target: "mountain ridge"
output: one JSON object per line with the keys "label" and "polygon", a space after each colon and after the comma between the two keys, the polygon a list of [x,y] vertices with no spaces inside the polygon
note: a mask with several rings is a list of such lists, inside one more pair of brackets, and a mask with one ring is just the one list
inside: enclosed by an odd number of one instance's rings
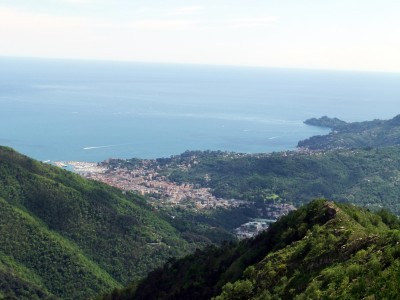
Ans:
{"label": "mountain ridge", "polygon": [[[397,275],[400,268],[400,224],[398,218],[384,211],[375,214],[351,205],[336,204],[325,200],[315,200],[282,218],[272,225],[268,231],[252,239],[235,244],[228,244],[216,249],[206,249],[194,255],[171,263],[149,274],[147,278],[122,290],[117,290],[112,294],[104,297],[103,300],[140,299],[213,299],[217,300],[232,299],[299,299],[322,298],[326,299],[375,297],[382,298],[398,295],[399,289],[398,284],[400,280]],[[384,284],[386,280],[390,280],[390,284]]]}
{"label": "mountain ridge", "polygon": [[[7,147],[0,147],[0,234],[2,238],[0,245],[0,276],[5,279],[1,291],[6,299],[38,299],[42,298],[55,299],[86,299],[121,286],[134,278],[139,278],[171,257],[181,256],[190,252],[197,244],[190,243],[182,237],[181,233],[146,204],[145,199],[131,193],[125,193],[117,189],[98,182],[86,180],[75,174],[50,165],[33,160]],[[154,241],[158,246],[153,246]]]}

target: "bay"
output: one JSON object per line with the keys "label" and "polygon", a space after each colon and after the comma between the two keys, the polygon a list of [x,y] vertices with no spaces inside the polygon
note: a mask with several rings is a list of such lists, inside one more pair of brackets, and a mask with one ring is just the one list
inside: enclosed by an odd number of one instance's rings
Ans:
{"label": "bay", "polygon": [[10,146],[23,153],[40,160],[66,160],[99,161],[112,157],[127,158],[148,158],[165,157],[189,150],[222,150],[251,153],[293,150],[299,140],[318,134],[326,134],[329,130],[303,125],[305,119],[326,115],[340,118],[346,121],[356,121],[391,118],[400,113],[400,74],[351,72],[234,67],[88,61],[0,58],[0,144]]}

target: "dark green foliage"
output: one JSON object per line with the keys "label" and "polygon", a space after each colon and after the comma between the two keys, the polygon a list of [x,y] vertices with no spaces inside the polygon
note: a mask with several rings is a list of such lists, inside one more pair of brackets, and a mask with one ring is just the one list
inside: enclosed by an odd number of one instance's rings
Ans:
{"label": "dark green foliage", "polygon": [[[212,193],[219,197],[243,199],[252,201],[261,206],[271,201],[291,202],[297,206],[306,203],[311,199],[324,197],[334,199],[341,202],[348,202],[373,209],[386,208],[399,215],[400,213],[400,147],[389,147],[388,148],[370,149],[339,150],[323,152],[309,153],[290,152],[269,154],[251,155],[237,155],[226,153],[195,152],[191,155],[196,157],[197,164],[186,170],[179,169],[175,165],[182,163],[180,159],[174,158],[164,170],[171,180],[179,182],[189,182],[212,188]],[[207,175],[209,180],[204,180]]]}
{"label": "dark green foliage", "polygon": [[315,224],[304,238],[288,246],[284,249],[266,255],[264,259],[256,264],[247,268],[242,279],[231,284],[225,285],[221,294],[215,300],[232,299],[239,291],[243,299],[370,299],[395,299],[399,293],[399,287],[400,279],[398,275],[400,259],[399,231],[390,229],[384,224],[379,216],[351,206],[336,206],[328,204],[336,212],[334,217],[321,226]]}
{"label": "dark green foliage", "polygon": [[13,274],[14,270],[13,267],[15,266],[0,265],[0,299],[5,299],[9,300],[13,299],[17,300],[35,300],[44,299],[53,300],[58,299],[52,295],[41,287],[31,282],[31,280],[25,280],[20,277]]}
{"label": "dark green foliage", "polygon": [[400,220],[399,218],[388,211],[384,209],[382,209],[376,212],[376,213],[382,220],[390,229],[400,229]]}
{"label": "dark green foliage", "polygon": [[311,119],[306,121],[306,124],[333,128],[333,130],[330,134],[322,136],[314,136],[298,143],[298,147],[302,147],[313,150],[328,150],[342,148],[349,148],[384,147],[398,145],[400,144],[400,114],[394,118],[386,121],[378,120],[350,123],[346,123],[337,119],[330,119],[326,117],[319,119]]}
{"label": "dark green foliage", "polygon": [[294,212],[271,226],[267,234],[262,234],[255,238],[237,243],[226,243],[219,248],[212,246],[203,251],[199,251],[183,259],[170,262],[162,268],[150,273],[146,279],[140,283],[121,291],[115,291],[113,295],[106,299],[124,299],[134,292],[134,299],[206,299],[219,293],[223,285],[228,282],[237,280],[241,277],[246,266],[253,264],[261,260],[268,252],[278,250],[304,237],[308,229],[317,224],[322,224],[332,217],[331,212],[324,201],[316,201],[311,204]]}
{"label": "dark green foliage", "polygon": [[233,229],[238,227],[244,223],[248,222],[249,218],[253,218],[257,217],[257,213],[254,208],[250,208],[246,207],[230,209],[221,209],[223,208],[202,211],[198,212],[178,207],[161,207],[158,215],[166,220],[175,228],[180,232],[185,239],[192,242],[196,241],[199,246],[202,241],[204,245],[211,244],[219,244],[233,239],[232,233]]}
{"label": "dark green foliage", "polygon": [[400,292],[400,231],[394,229],[399,223],[398,219],[386,212],[375,214],[352,205],[336,204],[323,200],[316,200],[283,218],[270,227],[268,231],[252,239],[236,243],[224,244],[221,248],[211,247],[179,260],[171,261],[162,268],[152,272],[142,281],[122,290],[117,290],[103,299],[209,299],[213,297],[217,300],[228,299],[385,299],[396,299]]}
{"label": "dark green foliage", "polygon": [[0,246],[0,250],[1,258],[9,267],[10,272],[18,274],[18,268],[21,268],[20,272],[25,274],[27,269],[32,275],[24,280],[36,279],[38,286],[50,291],[58,297],[83,299],[89,295],[95,293],[97,289],[111,288],[119,285],[111,277],[92,262],[82,255],[82,252],[76,246],[49,230],[26,213],[9,205],[6,201],[0,199],[0,235],[2,239]]}
{"label": "dark green foliage", "polygon": [[130,280],[140,278],[156,267],[161,265],[170,257],[182,256],[198,245],[205,245],[196,241],[191,244],[186,241],[176,229],[158,215],[146,204],[144,199],[132,193],[126,193],[98,182],[85,180],[79,176],[52,166],[32,160],[8,148],[0,147],[0,270],[5,282],[0,288],[0,292],[12,296],[14,291],[19,299],[31,294],[32,299],[47,295],[65,299],[84,299],[125,284]]}

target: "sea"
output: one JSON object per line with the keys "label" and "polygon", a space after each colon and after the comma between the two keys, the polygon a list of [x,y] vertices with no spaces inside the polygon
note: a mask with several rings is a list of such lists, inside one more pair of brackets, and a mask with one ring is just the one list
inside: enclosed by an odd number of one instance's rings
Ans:
{"label": "sea", "polygon": [[306,125],[302,121],[314,117],[329,116],[352,122],[376,119],[388,119],[400,114],[400,73],[380,73],[217,66],[93,61],[7,58],[3,57],[0,61],[0,145],[10,146],[24,154],[43,161],[82,161],[97,162],[112,158],[155,158],[176,155],[188,150],[219,150],[246,153],[259,153],[294,150],[298,141],[316,135],[327,134],[330,130]]}

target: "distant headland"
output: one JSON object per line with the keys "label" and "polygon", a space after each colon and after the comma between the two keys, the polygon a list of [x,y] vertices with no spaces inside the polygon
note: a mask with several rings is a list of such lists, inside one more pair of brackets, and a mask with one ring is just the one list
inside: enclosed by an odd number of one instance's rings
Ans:
{"label": "distant headland", "polygon": [[337,118],[330,118],[326,116],[317,119],[315,118],[306,120],[304,123],[308,125],[331,128],[332,130],[328,135],[314,136],[299,142],[297,147],[312,150],[325,150],[340,149],[363,148],[375,148],[400,145],[400,115],[397,116],[389,120],[380,120],[378,119],[370,121],[348,123]]}

